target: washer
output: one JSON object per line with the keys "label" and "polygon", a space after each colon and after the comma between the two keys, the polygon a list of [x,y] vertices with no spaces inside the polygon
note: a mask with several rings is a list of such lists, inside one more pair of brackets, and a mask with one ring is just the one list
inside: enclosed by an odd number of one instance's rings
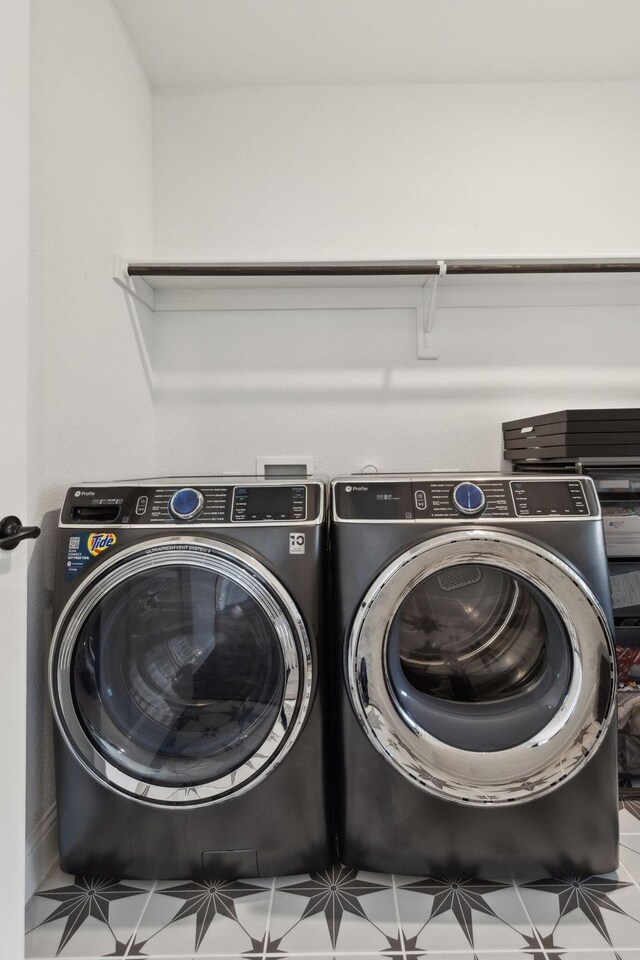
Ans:
{"label": "washer", "polygon": [[325,488],[321,482],[202,478],[194,480],[157,480],[70,488],[61,515],[58,534],[55,624],[50,660],[50,690],[55,720],[59,842],[62,869],[74,874],[161,878],[268,876],[323,869],[331,862],[328,788],[324,760],[322,632],[326,555]]}
{"label": "washer", "polygon": [[341,860],[350,867],[409,874],[533,876],[543,874],[605,873],[616,868],[618,835],[614,649],[607,563],[599,503],[589,477],[430,476],[344,477],[332,482],[332,560],[338,658],[341,748],[338,809]]}

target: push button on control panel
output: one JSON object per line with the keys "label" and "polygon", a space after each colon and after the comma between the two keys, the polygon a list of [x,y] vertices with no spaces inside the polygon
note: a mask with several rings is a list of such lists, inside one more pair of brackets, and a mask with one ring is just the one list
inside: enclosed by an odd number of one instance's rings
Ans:
{"label": "push button on control panel", "polygon": [[481,512],[484,508],[486,504],[485,494],[477,484],[469,482],[463,482],[454,487],[452,494],[452,500],[454,506],[458,512],[467,515],[473,515]]}
{"label": "push button on control panel", "polygon": [[148,496],[140,496],[137,501],[136,506],[136,515],[140,516],[144,515],[147,509],[148,505]]}
{"label": "push button on control panel", "polygon": [[419,489],[415,493],[415,501],[416,509],[420,511],[426,510],[427,504],[426,495],[424,491]]}

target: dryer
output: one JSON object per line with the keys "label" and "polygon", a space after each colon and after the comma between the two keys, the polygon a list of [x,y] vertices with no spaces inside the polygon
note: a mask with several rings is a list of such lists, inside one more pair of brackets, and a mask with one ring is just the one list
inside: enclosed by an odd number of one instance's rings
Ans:
{"label": "dryer", "polygon": [[332,482],[332,555],[341,740],[337,809],[341,860],[352,867],[409,874],[532,876],[541,873],[604,873],[616,868],[618,836],[615,699],[615,661],[607,563],[599,505],[591,479],[583,477],[429,476],[343,477]]}
{"label": "dryer", "polygon": [[201,478],[189,481],[172,479],[71,487],[66,498],[58,530],[55,625],[50,658],[50,694],[55,719],[59,846],[62,869],[77,874],[154,878],[268,876],[320,869],[331,863],[329,802],[324,752],[323,616],[326,555],[325,486],[318,481],[261,481],[254,478]]}

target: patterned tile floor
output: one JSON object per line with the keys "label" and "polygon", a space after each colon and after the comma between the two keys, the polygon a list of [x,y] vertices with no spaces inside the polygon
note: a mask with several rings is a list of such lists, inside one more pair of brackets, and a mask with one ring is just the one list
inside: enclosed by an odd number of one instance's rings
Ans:
{"label": "patterned tile floor", "polygon": [[502,960],[640,960],[640,801],[624,801],[621,810],[621,866],[615,874],[577,878],[536,879],[516,885],[475,878],[396,877],[353,871],[342,866],[323,874],[266,880],[195,882],[147,882],[89,879],[53,872],[27,906],[26,957],[34,958],[146,957],[167,960],[214,957],[299,959],[307,957],[409,960],[488,960],[489,956]]}

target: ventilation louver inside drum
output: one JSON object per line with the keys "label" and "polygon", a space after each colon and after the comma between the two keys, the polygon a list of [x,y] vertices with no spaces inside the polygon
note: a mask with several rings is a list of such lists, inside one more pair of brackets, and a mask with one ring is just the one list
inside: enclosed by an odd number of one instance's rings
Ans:
{"label": "ventilation louver inside drum", "polygon": [[438,584],[443,591],[451,591],[477,583],[481,578],[481,569],[477,566],[465,565],[463,566],[453,567],[447,570],[437,574]]}

